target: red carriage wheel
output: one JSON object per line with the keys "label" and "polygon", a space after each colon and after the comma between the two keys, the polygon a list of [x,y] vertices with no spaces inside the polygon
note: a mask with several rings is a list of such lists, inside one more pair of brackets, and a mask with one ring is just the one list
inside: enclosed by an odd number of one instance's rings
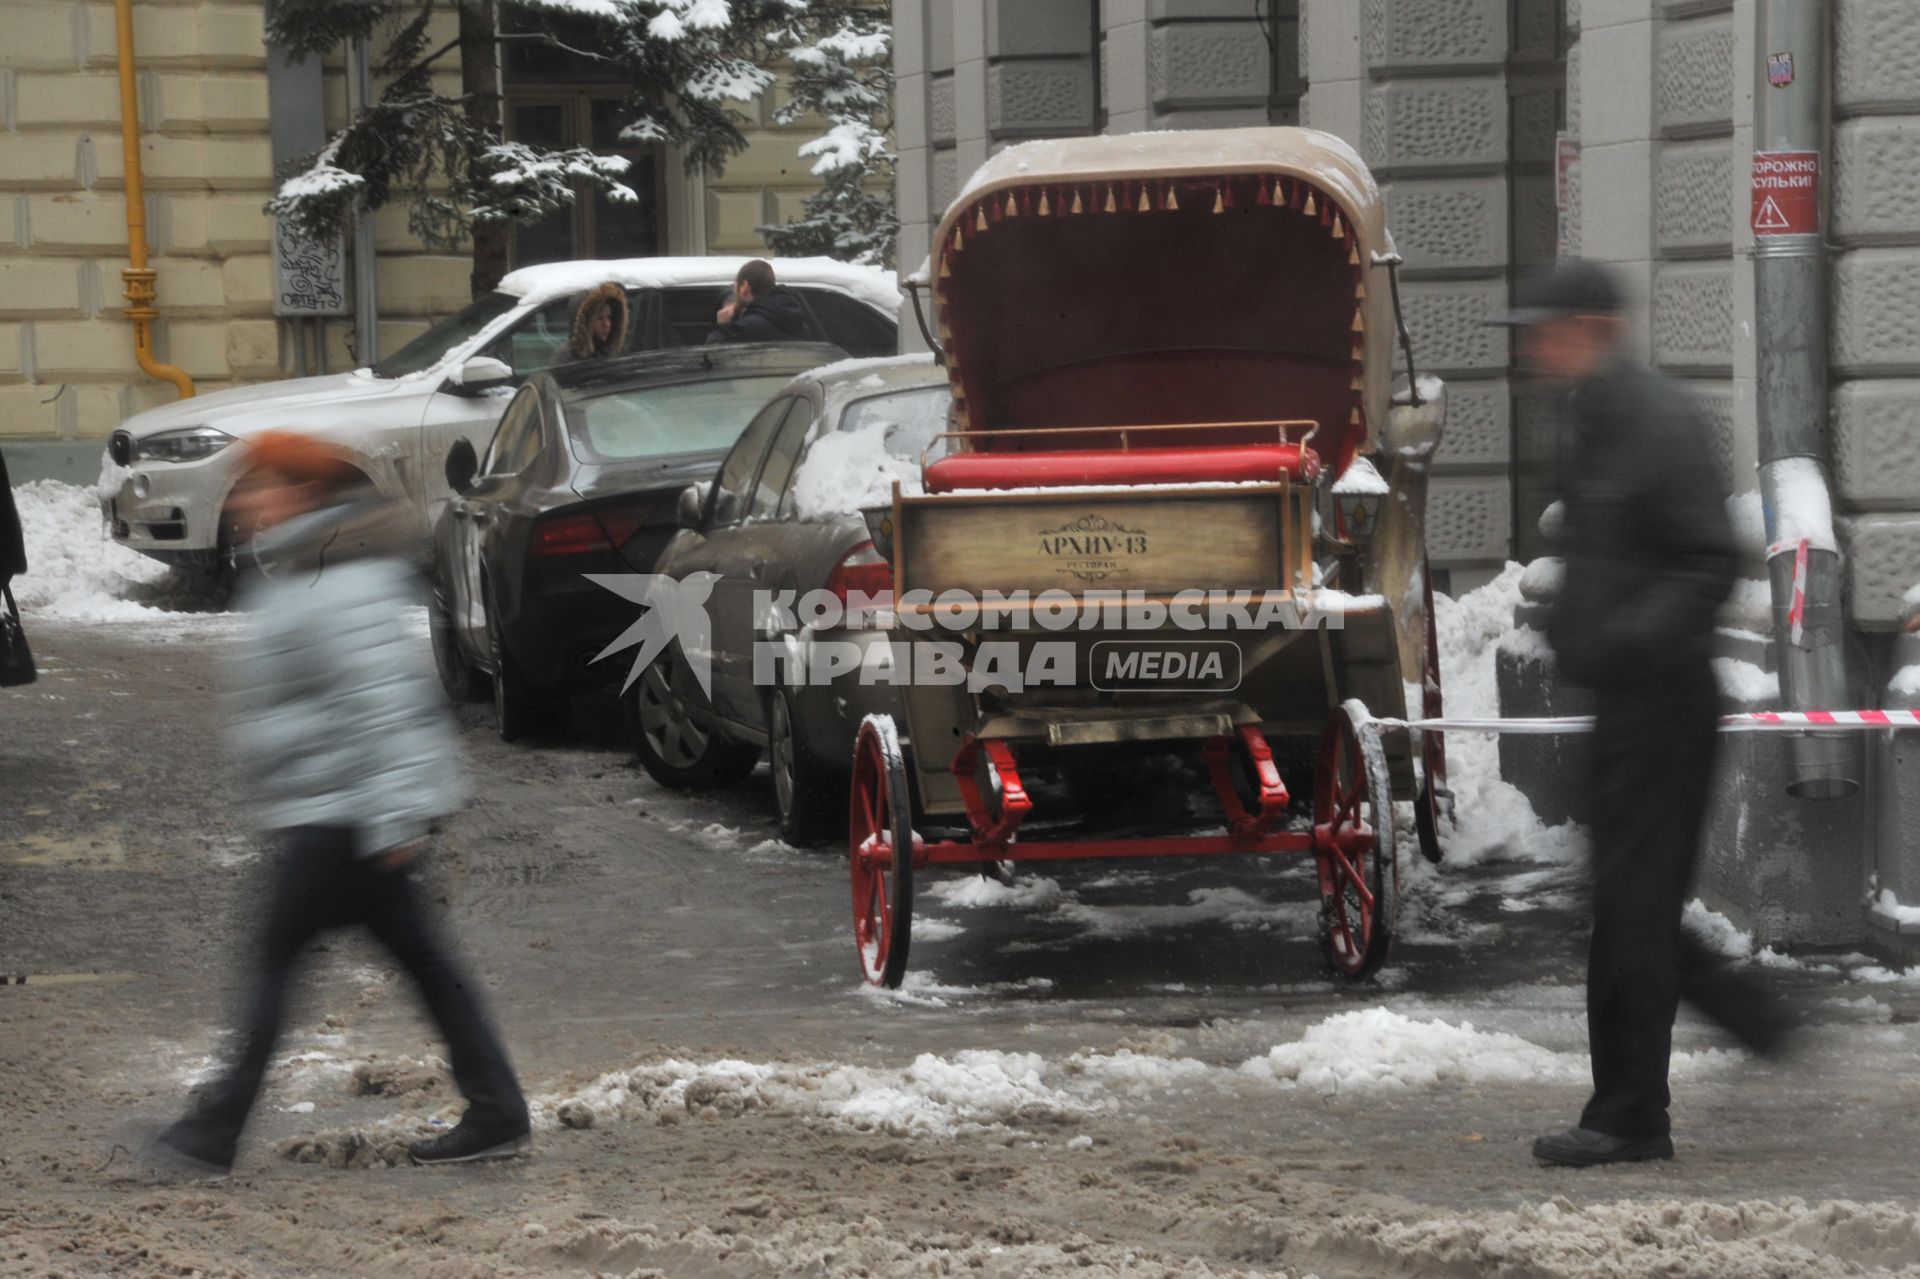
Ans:
{"label": "red carriage wheel", "polygon": [[1383,753],[1364,751],[1352,714],[1346,709],[1335,710],[1322,735],[1314,789],[1313,832],[1322,901],[1323,947],[1335,972],[1356,980],[1375,972],[1387,956],[1394,921],[1397,872],[1390,791]]}
{"label": "red carriage wheel", "polygon": [[[1447,768],[1443,734],[1436,730],[1419,730],[1422,761],[1421,782],[1414,804],[1416,833],[1421,854],[1431,863],[1439,864],[1445,856],[1440,834],[1443,822],[1450,826],[1453,820],[1453,796],[1447,785]],[[1423,560],[1426,641],[1422,677],[1422,714],[1424,718],[1440,718],[1443,714],[1443,706],[1436,619],[1430,573]]]}
{"label": "red carriage wheel", "polygon": [[864,720],[855,743],[849,809],[849,842],[855,938],[863,974],[867,982],[897,989],[903,980],[909,952],[913,886],[913,840],[910,799],[898,734],[890,716],[874,715]]}

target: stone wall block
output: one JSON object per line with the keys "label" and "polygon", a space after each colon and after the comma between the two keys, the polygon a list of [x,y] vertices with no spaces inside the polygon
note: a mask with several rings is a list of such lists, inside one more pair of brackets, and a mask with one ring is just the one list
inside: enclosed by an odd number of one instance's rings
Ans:
{"label": "stone wall block", "polygon": [[1696,134],[1730,131],[1733,123],[1735,33],[1730,15],[1667,24],[1656,40],[1654,120],[1657,128],[1669,135]]}
{"label": "stone wall block", "polygon": [[1094,124],[1094,88],[1091,60],[1084,57],[1057,59],[1027,59],[990,65],[987,75],[987,124],[994,136],[1018,136],[1091,132]]}
{"label": "stone wall block", "polygon": [[33,352],[36,375],[42,383],[93,377],[128,378],[141,374],[134,352],[131,327],[123,322],[103,319],[96,321],[45,321],[34,324]]}
{"label": "stone wall block", "polygon": [[94,251],[116,249],[124,251],[128,242],[125,200],[114,193],[63,192],[51,194],[37,194],[28,197],[28,240],[33,247],[48,252]]}
{"label": "stone wall block", "polygon": [[0,316],[31,318],[62,315],[79,316],[85,314],[86,294],[84,287],[85,263],[74,259],[28,258],[0,258]]}
{"label": "stone wall block", "polygon": [[56,127],[117,129],[121,114],[118,74],[89,73],[75,74],[23,73],[16,77],[13,122],[19,128],[45,128]]}
{"label": "stone wall block", "polygon": [[1902,595],[1920,581],[1920,514],[1872,514],[1839,520],[1839,537],[1846,557],[1848,616],[1857,623],[1889,629],[1902,621]]}
{"label": "stone wall block", "polygon": [[1371,69],[1497,67],[1505,59],[1508,34],[1506,0],[1364,0],[1363,21],[1364,56]]}
{"label": "stone wall block", "polygon": [[7,0],[5,18],[5,38],[0,40],[0,69],[72,69],[80,61],[76,11],[70,3],[36,3],[31,0]]}
{"label": "stone wall block", "polygon": [[1508,104],[1504,84],[1497,77],[1454,81],[1401,81],[1374,88],[1367,95],[1364,147],[1370,163],[1382,169],[1399,169],[1429,167],[1498,166],[1506,164]]}
{"label": "stone wall block", "polygon": [[1386,186],[1384,196],[1396,245],[1405,258],[1409,271],[1476,269],[1498,270],[1504,266],[1507,249],[1507,185],[1498,177],[1460,179],[1407,179]]}
{"label": "stone wall block", "polygon": [[1402,284],[1403,309],[1420,370],[1444,373],[1459,371],[1505,371],[1508,361],[1508,329],[1485,324],[1486,317],[1507,306],[1507,288],[1503,279],[1460,282],[1408,281]]}
{"label": "stone wall block", "polygon": [[957,121],[954,77],[952,73],[931,75],[928,82],[928,135],[931,142],[936,144],[951,143],[957,136]]}
{"label": "stone wall block", "polygon": [[[1920,380],[1890,379],[1843,384],[1833,392],[1831,452],[1836,485],[1843,503],[1860,509],[1920,509]],[[1920,581],[1920,565],[1914,575]]]}
{"label": "stone wall block", "polygon": [[50,402],[52,388],[34,384],[0,385],[0,437],[21,438],[57,438],[60,433],[60,412],[58,404]]}
{"label": "stone wall block", "polygon": [[1657,270],[1653,286],[1651,334],[1655,361],[1667,369],[1731,370],[1734,322],[1733,273],[1728,263],[1666,265]]}
{"label": "stone wall block", "polygon": [[1920,26],[1911,0],[1835,0],[1835,107],[1842,111],[1903,109],[1911,112],[1920,106],[1920,80],[1916,80],[1915,69],[1920,66]]}
{"label": "stone wall block", "polygon": [[1512,518],[1510,482],[1503,476],[1471,477],[1437,476],[1432,482],[1427,500],[1427,550],[1434,561],[1452,564],[1504,561],[1509,551]]}
{"label": "stone wall block", "polygon": [[1507,382],[1503,379],[1484,381],[1452,380],[1447,385],[1447,420],[1441,444],[1435,458],[1435,465],[1443,471],[1451,468],[1505,466],[1510,461],[1511,439],[1510,429],[1512,401]]}
{"label": "stone wall block", "polygon": [[1733,240],[1733,160],[1729,144],[1715,141],[1668,145],[1660,149],[1655,165],[1655,232],[1657,245],[1669,255],[1728,250]]}
{"label": "stone wall block", "polygon": [[1832,164],[1832,228],[1835,239],[1852,244],[1920,241],[1920,123],[1910,118],[1870,118],[1844,122],[1835,129],[1835,152]]}
{"label": "stone wall block", "polygon": [[1264,104],[1269,91],[1268,50],[1257,23],[1250,19],[1236,22],[1180,23],[1153,28],[1148,35],[1147,68],[1149,99],[1157,109],[1232,104]]}
{"label": "stone wall block", "polygon": [[931,180],[932,210],[936,219],[943,215],[958,193],[960,181],[957,151],[951,147],[933,151],[931,158]]}
{"label": "stone wall block", "polygon": [[1920,249],[1874,248],[1843,254],[1836,260],[1833,273],[1831,353],[1837,371],[1850,374],[1920,375]]}
{"label": "stone wall block", "polygon": [[1022,57],[1072,55],[1087,55],[1092,45],[1093,21],[1085,5],[1035,3],[1031,0],[989,0],[987,11],[987,52],[990,57]]}

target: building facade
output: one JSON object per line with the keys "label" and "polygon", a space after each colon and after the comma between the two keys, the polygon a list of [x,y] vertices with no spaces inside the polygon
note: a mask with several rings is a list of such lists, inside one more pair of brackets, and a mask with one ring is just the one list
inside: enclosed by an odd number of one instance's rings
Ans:
{"label": "building facade", "polygon": [[[1404,267],[1404,310],[1421,367],[1449,380],[1449,419],[1430,497],[1428,543],[1439,578],[1456,592],[1485,580],[1508,561],[1548,554],[1538,520],[1550,497],[1554,412],[1516,378],[1506,330],[1483,325],[1527,267],[1569,252],[1613,264],[1635,293],[1637,353],[1686,384],[1706,410],[1731,489],[1754,494],[1758,451],[1752,159],[1756,92],[1769,84],[1756,0],[895,0],[903,267],[925,254],[930,229],[969,172],[994,149],[1033,136],[1296,122],[1335,133],[1357,147],[1379,179]],[[1905,594],[1920,578],[1920,161],[1920,16],[1909,0],[1829,0],[1832,126],[1822,165],[1829,250],[1829,473],[1844,573],[1849,697],[1866,706],[1913,704],[1920,693],[1895,673],[1920,659],[1920,640],[1896,638]],[[1742,742],[1717,799],[1706,889],[1770,940],[1857,941],[1899,933],[1891,914],[1861,905],[1883,889],[1920,903],[1920,741],[1889,735],[1859,744],[1854,795],[1822,802],[1786,798],[1772,746]],[[1725,637],[1729,657],[1776,670],[1759,546],[1747,611]],[[1527,711],[1552,709],[1551,673],[1505,664],[1502,684]]]}
{"label": "building facade", "polygon": [[[145,375],[136,361],[122,278],[128,247],[115,6],[95,0],[6,0],[0,49],[0,435],[14,478],[94,479],[103,438],[127,415],[176,398],[175,387]],[[139,128],[150,257],[157,290],[154,356],[186,371],[200,391],[357,364],[351,316],[309,323],[275,317],[274,221],[262,209],[275,186],[275,69],[269,66],[262,4],[208,0],[138,0],[133,9]],[[819,128],[773,125],[769,101],[747,132],[749,147],[712,180],[686,176],[677,156],[656,151],[633,154],[642,202],[612,210],[586,200],[576,213],[514,235],[516,261],[610,254],[763,253],[756,226],[790,219],[817,182],[795,149]],[[404,208],[387,207],[374,216],[379,349],[387,351],[470,300],[471,254],[431,249],[409,233]],[[501,75],[508,134],[530,140],[587,141],[604,135],[621,88],[581,79],[576,68],[536,57],[525,44],[508,44]],[[321,60],[317,94],[327,129],[339,128],[347,116],[347,59],[338,54]],[[436,45],[457,37],[457,19],[443,11],[434,34]],[[458,92],[460,61],[447,57],[442,87]]]}

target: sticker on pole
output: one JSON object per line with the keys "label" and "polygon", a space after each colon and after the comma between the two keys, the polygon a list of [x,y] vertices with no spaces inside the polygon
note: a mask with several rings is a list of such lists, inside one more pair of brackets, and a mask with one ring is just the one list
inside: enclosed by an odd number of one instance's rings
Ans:
{"label": "sticker on pole", "polygon": [[1820,229],[1820,154],[1816,151],[1754,152],[1752,184],[1752,229],[1755,237],[1766,237],[1819,234]]}

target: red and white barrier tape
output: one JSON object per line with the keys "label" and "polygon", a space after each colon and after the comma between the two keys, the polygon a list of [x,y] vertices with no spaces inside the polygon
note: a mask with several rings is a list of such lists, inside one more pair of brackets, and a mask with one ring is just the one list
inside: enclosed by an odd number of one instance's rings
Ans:
{"label": "red and white barrier tape", "polygon": [[[1732,732],[1804,732],[1810,729],[1850,731],[1920,730],[1920,709],[1752,712],[1721,716],[1720,730]],[[1374,723],[1384,729],[1398,727],[1442,731],[1531,734],[1548,734],[1592,731],[1592,716],[1573,717],[1491,718],[1375,719]]]}
{"label": "red and white barrier tape", "polygon": [[1790,644],[1799,648],[1802,643],[1810,543],[1808,539],[1802,538],[1798,542],[1795,552],[1792,598],[1789,611]]}

